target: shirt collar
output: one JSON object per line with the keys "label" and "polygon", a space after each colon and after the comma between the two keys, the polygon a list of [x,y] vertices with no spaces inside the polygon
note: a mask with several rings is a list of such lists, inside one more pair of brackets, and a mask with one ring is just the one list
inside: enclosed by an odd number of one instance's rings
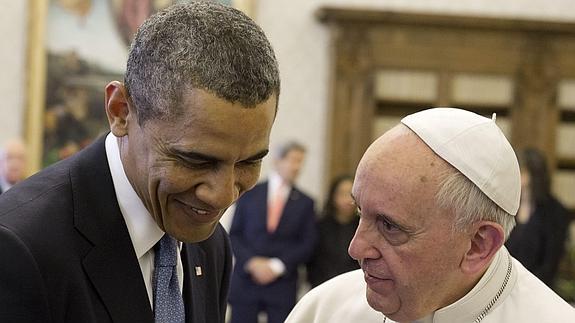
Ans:
{"label": "shirt collar", "polygon": [[291,184],[283,180],[281,176],[276,172],[270,172],[268,179],[268,201],[280,195],[284,200],[288,198],[290,193],[292,189],[292,185]]}
{"label": "shirt collar", "polygon": [[283,183],[285,183],[281,177],[277,172],[270,172],[269,178],[268,183],[269,181],[269,187],[272,192],[277,190],[282,184]]}
{"label": "shirt collar", "polygon": [[151,249],[160,240],[164,233],[158,226],[131,185],[125,173],[123,165],[120,157],[117,139],[112,133],[108,133],[105,143],[106,153],[119,206],[124,219],[126,223],[131,240],[138,259]]}

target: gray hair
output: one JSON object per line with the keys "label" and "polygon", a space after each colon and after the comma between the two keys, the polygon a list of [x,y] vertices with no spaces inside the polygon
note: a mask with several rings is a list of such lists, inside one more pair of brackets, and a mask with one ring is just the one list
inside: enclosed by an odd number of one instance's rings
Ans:
{"label": "gray hair", "polygon": [[306,147],[302,144],[296,141],[291,140],[293,141],[288,141],[281,144],[276,147],[273,154],[276,160],[280,160],[284,158],[288,155],[289,152],[294,151],[300,151],[305,153],[306,151]]}
{"label": "gray hair", "polygon": [[230,7],[210,2],[191,2],[173,5],[153,15],[140,26],[131,45],[124,82],[138,115],[138,123],[142,124],[152,118],[167,120],[181,113],[182,91],[192,88],[203,89],[227,101],[240,104],[245,107],[252,107],[267,100],[273,95],[279,96],[280,84],[278,66],[273,50],[263,31],[248,17],[240,11]]}
{"label": "gray hair", "polygon": [[441,208],[454,210],[455,214],[455,219],[452,229],[455,232],[465,232],[475,223],[482,220],[491,221],[500,224],[503,228],[506,240],[515,225],[515,217],[505,211],[490,199],[472,182],[460,172],[451,167],[443,176],[439,190],[436,196],[436,201]]}

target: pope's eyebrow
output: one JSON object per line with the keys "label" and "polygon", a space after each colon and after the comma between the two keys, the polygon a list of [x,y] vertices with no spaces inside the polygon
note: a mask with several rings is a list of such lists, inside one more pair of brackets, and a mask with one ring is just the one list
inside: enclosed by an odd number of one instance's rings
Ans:
{"label": "pope's eyebrow", "polygon": [[[409,226],[398,223],[397,221],[393,219],[388,215],[384,213],[377,213],[376,216],[381,218],[400,229],[403,231],[408,232],[408,233],[413,232],[413,229]],[[358,210],[361,211],[361,209],[356,200],[355,196],[352,193],[351,196]]]}
{"label": "pope's eyebrow", "polygon": [[378,213],[377,216],[383,219],[390,224],[407,233],[411,233],[413,230],[403,225],[398,223],[393,219],[388,216],[389,215]]}

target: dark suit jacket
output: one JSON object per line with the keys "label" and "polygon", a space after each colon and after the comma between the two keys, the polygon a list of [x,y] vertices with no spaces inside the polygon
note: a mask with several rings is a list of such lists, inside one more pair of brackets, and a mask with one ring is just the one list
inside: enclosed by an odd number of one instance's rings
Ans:
{"label": "dark suit jacket", "polygon": [[[106,156],[103,136],[95,143],[72,157],[50,167],[26,180],[0,196],[0,315],[0,322],[153,322],[153,315],[140,269],[128,231],[118,205]],[[231,254],[228,237],[219,225],[212,237],[198,244],[184,244],[182,254],[184,269],[184,288],[183,292],[187,322],[224,322],[224,318],[231,266]],[[202,276],[195,276],[195,266],[202,266]]]}
{"label": "dark suit jacket", "polygon": [[[314,204],[313,200],[302,192],[295,188],[291,190],[276,231],[270,234],[267,230],[267,206],[268,182],[263,182],[245,194],[238,200],[230,231],[230,236],[236,261],[232,277],[232,284],[230,296],[230,302],[252,302],[262,299],[272,302],[276,301],[283,302],[287,300],[295,302],[297,275],[297,266],[306,263],[313,252],[316,234]],[[276,281],[266,286],[259,286],[253,282],[250,275],[244,271],[244,267],[247,261],[254,256],[277,257],[286,265],[286,272]]]}

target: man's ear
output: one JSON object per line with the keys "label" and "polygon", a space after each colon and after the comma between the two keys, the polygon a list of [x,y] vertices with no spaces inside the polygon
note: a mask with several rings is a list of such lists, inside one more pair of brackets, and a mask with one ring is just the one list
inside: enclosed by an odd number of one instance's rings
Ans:
{"label": "man's ear", "polygon": [[487,267],[504,242],[504,232],[502,226],[497,223],[489,221],[481,221],[474,226],[474,230],[472,233],[470,247],[464,256],[461,265],[463,271],[468,274],[472,274],[479,273]]}
{"label": "man's ear", "polygon": [[111,131],[116,137],[122,137],[128,134],[128,117],[131,113],[127,92],[123,84],[117,81],[112,81],[105,87],[105,108]]}

